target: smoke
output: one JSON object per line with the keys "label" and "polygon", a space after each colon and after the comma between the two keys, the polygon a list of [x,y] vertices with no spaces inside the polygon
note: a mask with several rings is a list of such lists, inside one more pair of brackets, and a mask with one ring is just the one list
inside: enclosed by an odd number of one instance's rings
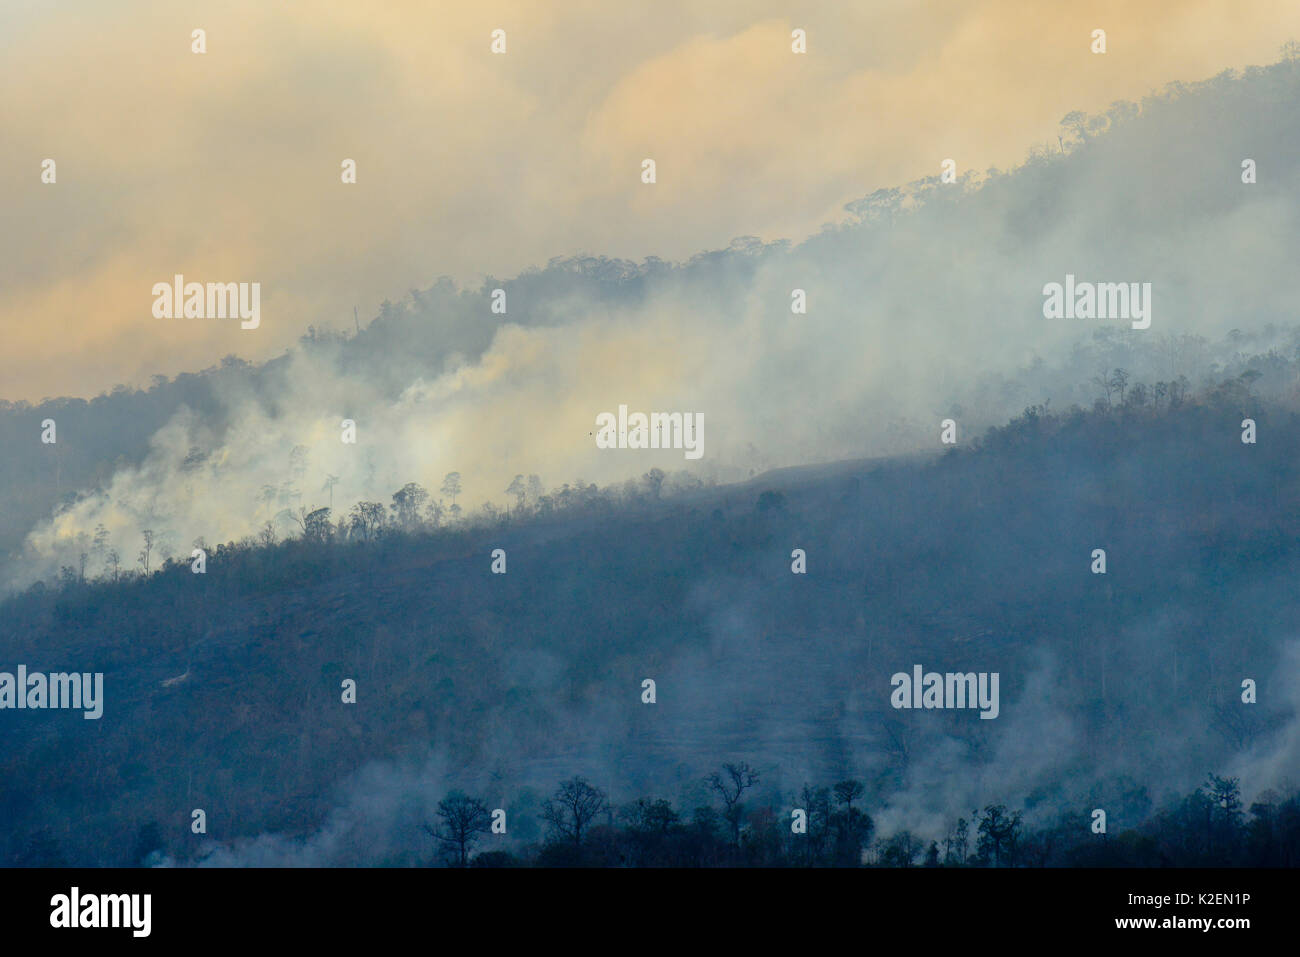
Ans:
{"label": "smoke", "polygon": [[[502,501],[513,476],[539,474],[549,487],[580,478],[607,486],[657,467],[725,484],[769,469],[936,449],[941,418],[955,418],[962,443],[1035,403],[1090,405],[1099,392],[1090,379],[1123,366],[1137,382],[1188,378],[1194,387],[1234,368],[1241,353],[1293,348],[1297,197],[1284,187],[1297,174],[1296,71],[1287,63],[1146,101],[1138,115],[1119,107],[1064,156],[1035,155],[1015,172],[969,175],[956,185],[925,181],[849,204],[848,219],[797,245],[742,239],[683,263],[568,260],[472,291],[440,283],[387,310],[353,340],[310,343],[263,367],[214,373],[215,409],[176,408],[138,465],[124,465],[31,531],[8,579],[18,586],[75,562],[102,525],[129,567],[144,528],[155,532],[159,557],[188,554],[191,543],[237,540],[271,524],[281,536],[294,533],[293,513],[332,503],[336,519],[359,500],[385,503],[407,481],[438,491],[446,473],[460,472],[466,509]],[[655,662],[666,695],[651,718],[630,719],[607,699],[591,699],[547,712],[548,755],[496,754],[483,774],[464,781],[438,753],[419,765],[376,762],[341,785],[339,804],[309,836],[265,835],[212,846],[206,863],[337,865],[426,861],[434,796],[509,780],[517,811],[519,787],[550,788],[559,777],[623,767],[618,797],[671,792],[697,800],[699,775],[762,740],[766,789],[787,797],[802,781],[858,774],[880,781],[879,833],[905,828],[933,837],[976,803],[1036,794],[1043,806],[1079,805],[1107,784],[1096,769],[1176,789],[1195,784],[1214,732],[1184,701],[1178,742],[1090,740],[1082,719],[1055,699],[1066,663],[1042,647],[1002,687],[1002,715],[982,741],[941,717],[899,772],[876,715],[889,668],[840,636],[815,636],[796,646],[765,633],[762,601],[749,583],[704,576],[694,590],[709,640]],[[677,450],[611,451],[594,447],[595,417],[622,404],[636,411],[700,412],[705,418],[704,459],[694,463]],[[1153,324],[1143,332],[1120,320],[1044,320],[1042,287],[1070,274],[1083,281],[1152,283]],[[1293,719],[1230,765],[1255,792],[1295,779],[1298,729]],[[1118,645],[1133,675],[1177,637],[1179,622],[1152,620]],[[514,679],[547,701],[560,699],[561,669],[541,648],[513,660]],[[1293,397],[1292,370],[1265,368],[1258,394]],[[1241,183],[1242,159],[1259,162],[1259,183]],[[1294,675],[1298,652],[1293,642],[1275,674]],[[490,292],[506,289],[508,313],[490,312]],[[1300,691],[1290,682],[1276,699],[1300,708]],[[95,427],[109,436],[125,424],[106,416]],[[806,293],[807,313],[792,312],[795,289]],[[356,444],[343,442],[345,419],[356,424]],[[476,718],[488,728],[504,711]]]}
{"label": "smoke", "polygon": [[1275,735],[1254,741],[1245,752],[1237,756],[1229,768],[1228,777],[1239,777],[1242,783],[1243,804],[1247,807],[1266,790],[1293,788],[1300,779],[1300,720],[1295,720],[1300,712],[1300,642],[1292,639],[1283,645],[1276,667],[1255,680],[1267,695],[1276,695],[1291,716]]}
{"label": "smoke", "polygon": [[[933,180],[879,193],[849,207],[851,219],[797,245],[741,240],[677,266],[606,261],[561,262],[501,284],[510,295],[505,317],[489,313],[490,282],[480,291],[455,291],[444,281],[348,342],[299,349],[278,361],[270,388],[253,388],[248,377],[227,377],[215,418],[180,407],[154,436],[144,463],[119,469],[99,486],[30,531],[21,563],[10,571],[13,584],[27,583],[75,560],[100,523],[130,564],[141,529],[152,528],[167,550],[188,555],[190,543],[251,536],[269,520],[291,532],[288,513],[333,500],[336,517],[362,499],[383,502],[409,480],[435,490],[449,471],[463,475],[463,507],[501,501],[514,474],[539,474],[550,486],[580,478],[603,485],[639,475],[653,466],[728,482],[758,470],[934,448],[941,418],[957,419],[964,438],[1000,422],[1030,403],[1051,399],[1056,408],[1095,395],[1078,365],[1082,348],[1103,331],[1119,357],[1144,352],[1171,375],[1197,372],[1173,350],[1156,362],[1157,345],[1193,335],[1267,336],[1267,324],[1291,316],[1300,276],[1291,268],[1298,198],[1284,187],[1295,172],[1300,133],[1290,118],[1296,73],[1289,63],[1147,99],[1141,111],[1117,107],[1066,156],[1037,155],[1013,173],[969,174],[956,185]],[[631,410],[700,412],[705,417],[705,457],[688,462],[679,451],[599,451],[593,439],[595,416],[625,403]],[[1153,325],[1141,332],[1121,320],[1048,320],[1042,317],[1042,287],[1071,273],[1084,281],[1153,283]],[[1260,183],[1240,182],[1240,161],[1248,152],[1261,166]],[[343,419],[357,423],[357,444],[341,442]],[[791,312],[793,290],[804,290],[807,314]]]}
{"label": "smoke", "polygon": [[[445,757],[431,752],[423,764],[398,765],[376,762],[366,766],[341,789],[340,802],[317,831],[302,837],[269,833],[226,842],[210,841],[199,848],[194,859],[203,867],[332,867],[369,866],[381,863],[390,866],[424,866],[436,857],[437,845],[424,827],[437,825],[436,797],[448,793],[448,782],[454,779]],[[155,866],[175,866],[173,859],[165,858]]]}

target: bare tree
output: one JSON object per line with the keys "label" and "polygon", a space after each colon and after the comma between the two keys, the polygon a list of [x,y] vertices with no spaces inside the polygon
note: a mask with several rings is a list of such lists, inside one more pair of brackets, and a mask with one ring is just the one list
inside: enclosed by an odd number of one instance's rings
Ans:
{"label": "bare tree", "polygon": [[553,797],[547,800],[543,807],[543,818],[551,827],[557,838],[571,840],[576,847],[580,847],[583,834],[592,820],[609,806],[605,793],[580,777],[575,777],[560,784]]}
{"label": "bare tree", "polygon": [[1125,400],[1125,391],[1131,375],[1127,371],[1117,368],[1113,370],[1111,377],[1111,386],[1118,392],[1120,404],[1123,405]]}
{"label": "bare tree", "polygon": [[328,489],[329,497],[329,507],[332,509],[333,504],[332,499],[334,486],[341,480],[338,477],[331,474],[327,474],[326,480],[322,488],[323,491]]}
{"label": "bare tree", "polygon": [[490,832],[491,815],[484,802],[458,791],[454,791],[438,804],[439,825],[435,828],[425,824],[425,830],[447,850],[454,852],[458,866],[467,866],[472,849],[479,835]]}
{"label": "bare tree", "polygon": [[352,506],[351,523],[351,530],[368,541],[378,537],[383,528],[387,513],[382,503],[372,502],[358,502]]}
{"label": "bare tree", "polygon": [[724,804],[723,815],[730,825],[734,844],[739,848],[740,840],[740,827],[743,816],[743,805],[740,800],[745,791],[757,785],[760,774],[745,761],[738,765],[728,763],[724,765],[722,772],[716,772],[706,779],[708,786],[720,796]]}
{"label": "bare tree", "polygon": [[155,532],[150,529],[143,529],[142,534],[144,543],[137,560],[146,575],[150,574],[150,557],[154,547],[155,539]]}
{"label": "bare tree", "polygon": [[1114,383],[1111,376],[1104,371],[1095,376],[1090,382],[1101,387],[1105,393],[1106,406],[1109,408],[1112,404],[1112,395],[1114,388]]}

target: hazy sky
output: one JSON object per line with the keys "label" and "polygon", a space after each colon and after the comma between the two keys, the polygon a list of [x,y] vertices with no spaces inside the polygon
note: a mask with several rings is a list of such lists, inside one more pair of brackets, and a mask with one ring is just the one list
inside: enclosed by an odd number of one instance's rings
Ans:
{"label": "hazy sky", "polygon": [[[1300,34],[1300,5],[1290,2],[893,2],[842,4],[786,2],[613,4],[581,3],[370,4],[241,2],[8,3],[0,7],[0,202],[10,223],[0,234],[0,398],[94,394],[115,384],[201,368],[230,353],[256,359],[281,352],[310,324],[350,325],[353,304],[370,317],[379,303],[444,275],[472,284],[574,253],[679,259],[744,234],[801,239],[840,215],[841,204],[879,188],[934,174],[946,156],[963,169],[1015,165],[1032,145],[1055,141],[1058,120],[1072,109],[1100,110],[1118,98],[1136,99],[1172,80],[1206,78],[1226,68],[1274,61],[1282,40]],[[151,286],[179,272],[196,281],[256,281],[262,284],[262,325],[252,332],[226,321],[153,319]],[[358,161],[358,185],[339,182],[344,157]],[[808,54],[792,55],[789,32],[807,30]],[[658,184],[639,182],[645,156],[658,162]],[[494,28],[507,30],[507,54],[488,52]],[[1108,53],[1089,52],[1093,28],[1107,30]],[[39,181],[44,158],[57,160],[57,185]],[[191,53],[191,30],[207,30],[207,54]]]}

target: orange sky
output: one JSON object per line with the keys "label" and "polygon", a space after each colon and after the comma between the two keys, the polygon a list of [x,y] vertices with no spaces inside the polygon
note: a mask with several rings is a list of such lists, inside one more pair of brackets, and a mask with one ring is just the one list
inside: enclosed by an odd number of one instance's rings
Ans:
{"label": "orange sky", "polygon": [[[1053,141],[1062,115],[1140,97],[1172,80],[1199,80],[1231,67],[1275,61],[1282,41],[1300,35],[1300,5],[1293,2],[1029,2],[1025,0],[840,4],[790,2],[609,4],[565,2],[466,5],[128,1],[120,3],[6,4],[0,11],[0,203],[9,220],[0,240],[0,399],[86,394],[209,365],[229,353],[257,359],[282,352],[310,324],[343,327],[357,304],[363,316],[444,274],[471,284],[574,253],[682,258],[745,234],[802,239],[872,189],[937,173],[942,158],[955,157],[960,169],[1015,165],[1033,145]],[[192,280],[261,282],[262,322],[245,332],[235,322],[153,319],[151,286],[179,272]],[[642,186],[639,163],[647,156],[658,162],[658,184]],[[344,157],[358,161],[358,185],[339,182]],[[790,53],[790,30],[807,30],[808,54]],[[507,54],[489,53],[489,33],[507,30]],[[1094,28],[1108,31],[1105,56],[1088,51]],[[39,181],[44,158],[57,160],[58,184]],[[207,54],[190,52],[195,27],[207,30]]]}

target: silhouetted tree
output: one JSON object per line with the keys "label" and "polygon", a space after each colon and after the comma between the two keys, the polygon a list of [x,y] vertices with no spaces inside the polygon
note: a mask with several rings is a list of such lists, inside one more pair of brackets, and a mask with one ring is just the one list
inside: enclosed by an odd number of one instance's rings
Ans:
{"label": "silhouetted tree", "polygon": [[555,838],[572,841],[575,848],[581,848],[583,835],[594,818],[609,806],[604,792],[589,784],[583,777],[575,777],[560,784],[553,796],[546,801],[543,807],[543,818],[552,829]]}
{"label": "silhouetted tree", "polygon": [[366,541],[370,541],[378,537],[384,526],[386,515],[386,511],[382,503],[362,501],[353,505],[350,523],[351,532]]}
{"label": "silhouetted tree", "polygon": [[416,483],[408,483],[399,490],[393,494],[393,502],[391,507],[397,524],[402,528],[409,530],[419,527],[421,510],[429,498],[429,492]]}
{"label": "silhouetted tree", "polygon": [[996,867],[1004,863],[1013,864],[1016,847],[1019,836],[1022,814],[1018,811],[1010,815],[1004,805],[990,805],[985,808],[979,823],[977,849],[982,857]]}
{"label": "silhouetted tree", "polygon": [[457,865],[463,867],[469,863],[470,854],[479,835],[489,833],[491,828],[491,814],[485,803],[479,799],[470,797],[459,791],[453,791],[444,799],[440,801],[438,807],[439,823],[436,827],[425,825],[425,830],[447,850],[454,853]]}
{"label": "silhouetted tree", "polygon": [[143,545],[137,560],[146,576],[150,574],[150,557],[155,545],[155,532],[150,529],[145,529],[141,532],[143,539]]}
{"label": "silhouetted tree", "polygon": [[319,544],[329,543],[333,535],[333,527],[329,507],[323,507],[306,512],[303,523],[304,539]]}
{"label": "silhouetted tree", "polygon": [[730,826],[734,846],[738,848],[740,844],[740,833],[744,810],[741,798],[745,791],[757,785],[759,781],[759,773],[745,761],[738,765],[728,763],[723,766],[722,772],[715,772],[707,778],[706,782],[712,790],[720,796],[724,805],[723,816]]}

